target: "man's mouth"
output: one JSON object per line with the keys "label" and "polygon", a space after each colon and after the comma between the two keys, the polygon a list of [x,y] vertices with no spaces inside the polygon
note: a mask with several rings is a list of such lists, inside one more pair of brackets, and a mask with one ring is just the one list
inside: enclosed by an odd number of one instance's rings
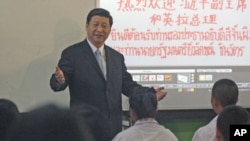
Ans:
{"label": "man's mouth", "polygon": [[98,34],[94,35],[97,37],[102,37],[104,35]]}

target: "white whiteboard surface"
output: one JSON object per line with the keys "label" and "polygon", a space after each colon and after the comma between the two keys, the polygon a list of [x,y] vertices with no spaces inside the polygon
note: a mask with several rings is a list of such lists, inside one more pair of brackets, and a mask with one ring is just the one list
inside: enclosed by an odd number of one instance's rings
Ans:
{"label": "white whiteboard surface", "polygon": [[[179,0],[142,0],[144,1],[132,0],[127,1],[121,0],[99,0],[98,6],[109,10],[113,17],[114,21],[111,33],[106,43],[115,49],[124,54],[127,66],[132,69],[136,68],[140,71],[150,72],[159,69],[164,72],[171,69],[180,70],[184,67],[188,69],[193,69],[195,73],[177,73],[178,76],[182,76],[194,75],[193,85],[199,85],[200,81],[196,83],[200,76],[211,76],[211,81],[206,81],[212,87],[214,81],[226,77],[240,82],[249,75],[250,67],[250,20],[248,20],[250,13],[250,1],[242,1],[238,0],[232,1],[207,1],[203,3],[200,1],[187,0],[183,1]],[[201,109],[212,108],[210,103],[211,93],[211,88],[209,89],[199,90],[199,92],[184,93],[170,90],[167,97],[159,102],[159,109]],[[239,67],[243,68],[243,70],[223,75],[207,72],[202,74],[197,72],[198,67],[205,70],[207,69],[216,70],[219,68],[223,70],[231,70],[231,66],[235,68]],[[250,91],[249,86],[246,88],[241,88],[241,90],[238,103],[243,106],[250,107]],[[124,108],[128,109],[128,102],[124,101]],[[137,79],[140,80],[143,78],[138,78],[141,74],[137,73]],[[165,85],[165,81],[157,86]],[[250,85],[248,82],[243,84]],[[171,75],[174,73],[165,73]]]}
{"label": "white whiteboard surface", "polygon": [[99,0],[99,6],[109,10],[113,16],[114,20],[111,35],[106,43],[123,53],[126,57],[126,62],[128,66],[214,66],[250,66],[250,31],[250,20],[247,20],[250,14],[250,1],[241,1],[237,0],[233,1],[207,1],[203,3],[199,1],[193,1],[189,0],[185,1],[161,0],[145,0],[141,1],[133,0],[128,1],[118,0],[109,0],[109,3],[105,0]]}

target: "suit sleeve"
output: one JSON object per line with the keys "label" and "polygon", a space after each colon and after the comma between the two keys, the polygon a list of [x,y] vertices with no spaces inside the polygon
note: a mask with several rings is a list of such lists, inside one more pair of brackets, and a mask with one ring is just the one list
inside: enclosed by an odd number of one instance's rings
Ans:
{"label": "suit sleeve", "polygon": [[73,51],[70,50],[70,48],[66,49],[62,52],[61,58],[58,63],[59,68],[63,71],[65,79],[65,83],[63,84],[58,83],[55,77],[55,74],[52,74],[50,81],[50,86],[52,90],[56,91],[60,91],[65,90],[68,85],[68,83],[70,80],[73,69],[74,62],[73,61]]}

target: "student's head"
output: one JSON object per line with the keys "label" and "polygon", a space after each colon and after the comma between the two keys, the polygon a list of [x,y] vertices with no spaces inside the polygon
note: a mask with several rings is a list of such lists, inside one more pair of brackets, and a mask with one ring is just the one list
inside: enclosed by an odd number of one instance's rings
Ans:
{"label": "student's head", "polygon": [[230,79],[221,79],[217,81],[216,81],[213,86],[212,91],[211,103],[216,113],[219,114],[223,108],[224,107],[230,105],[235,105],[237,103],[238,99],[239,92],[237,84],[232,80]]}
{"label": "student's head", "polygon": [[236,125],[243,124],[250,124],[250,117],[249,112],[245,109],[239,106],[235,105],[228,105],[230,106],[226,106],[219,115],[217,121],[216,137],[218,140],[219,141],[229,141],[230,135],[230,125],[233,125],[238,124]]}
{"label": "student's head", "polygon": [[111,31],[111,28],[113,24],[113,19],[109,12],[109,11],[106,10],[101,8],[96,8],[92,10],[91,10],[87,16],[86,26],[87,36],[89,41],[95,46],[99,48],[100,47],[103,45],[105,41],[108,37]]}
{"label": "student's head", "polygon": [[83,121],[88,128],[90,133],[92,134],[95,141],[108,141],[112,140],[110,132],[111,134],[110,128],[107,124],[108,121],[107,120],[98,109],[90,105],[84,104],[76,106],[71,110],[78,116],[79,120],[83,120]]}
{"label": "student's head", "polygon": [[132,95],[129,97],[130,113],[131,117],[133,121],[139,120],[145,118],[154,118],[156,114],[157,110],[157,99],[155,94],[150,92],[145,92],[147,93],[139,93]]}
{"label": "student's head", "polygon": [[17,122],[12,128],[10,136],[10,141],[90,141],[88,140],[93,141],[89,137],[85,131],[89,130],[83,126],[85,125],[80,121],[78,121],[76,117],[70,110],[55,106],[56,105],[44,105],[46,106],[39,107],[26,113],[22,114],[20,118]]}
{"label": "student's head", "polygon": [[17,119],[19,115],[19,111],[17,105],[13,102],[11,100],[5,99],[0,99],[0,140],[7,140],[8,136],[8,132],[9,128]]}

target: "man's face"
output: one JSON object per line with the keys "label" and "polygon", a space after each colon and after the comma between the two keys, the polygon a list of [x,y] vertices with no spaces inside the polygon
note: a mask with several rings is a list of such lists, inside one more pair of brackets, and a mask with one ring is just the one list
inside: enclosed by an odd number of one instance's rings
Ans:
{"label": "man's face", "polygon": [[99,47],[104,44],[105,41],[108,37],[110,33],[111,29],[110,25],[109,20],[107,17],[97,16],[93,16],[90,21],[88,25],[87,23],[86,26],[87,36],[91,43],[97,47]]}

